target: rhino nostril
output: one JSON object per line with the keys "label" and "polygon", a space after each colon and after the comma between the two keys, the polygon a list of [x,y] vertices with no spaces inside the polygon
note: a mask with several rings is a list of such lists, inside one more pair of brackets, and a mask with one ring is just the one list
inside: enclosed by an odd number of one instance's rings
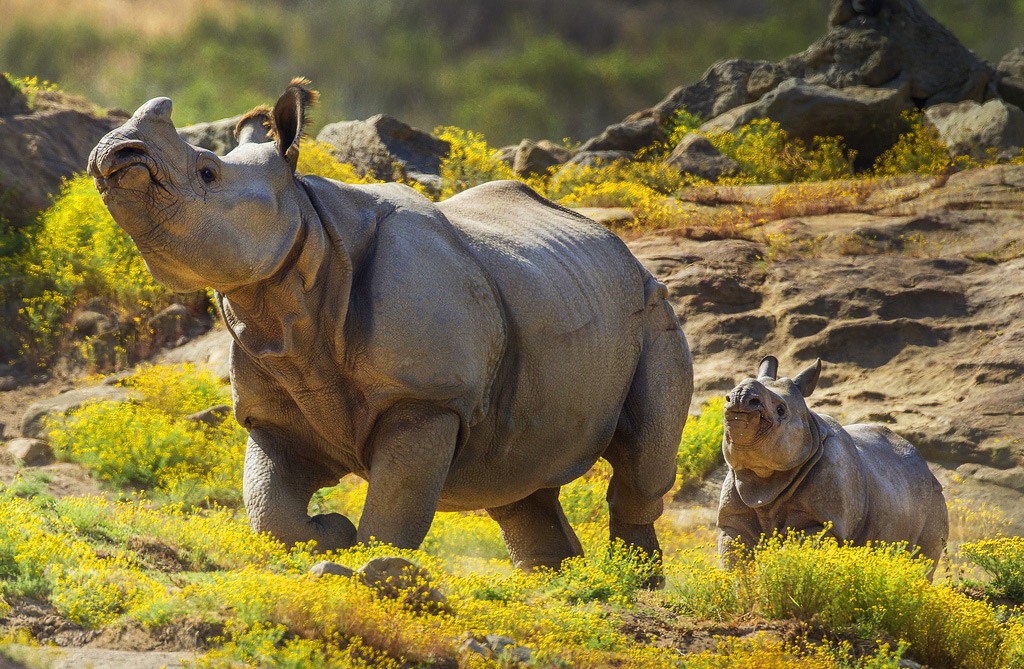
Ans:
{"label": "rhino nostril", "polygon": [[752,407],[759,407],[761,406],[761,402],[758,398],[754,397],[748,400],[748,404]]}

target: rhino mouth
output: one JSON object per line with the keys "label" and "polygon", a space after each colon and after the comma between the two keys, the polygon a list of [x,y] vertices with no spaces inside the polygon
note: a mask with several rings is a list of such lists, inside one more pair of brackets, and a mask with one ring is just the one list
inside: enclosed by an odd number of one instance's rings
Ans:
{"label": "rhino mouth", "polygon": [[760,410],[742,410],[729,408],[725,413],[725,430],[728,440],[735,446],[748,446],[754,444],[765,436],[775,427],[775,423]]}
{"label": "rhino mouth", "polygon": [[114,189],[146,190],[152,184],[159,182],[155,161],[140,141],[130,141],[110,148],[99,157],[90,162],[89,171],[100,194],[104,196]]}

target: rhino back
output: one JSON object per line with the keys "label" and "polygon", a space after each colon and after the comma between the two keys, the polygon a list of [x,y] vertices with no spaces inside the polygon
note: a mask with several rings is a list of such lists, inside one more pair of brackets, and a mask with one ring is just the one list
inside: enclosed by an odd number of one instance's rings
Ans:
{"label": "rhino back", "polygon": [[506,349],[494,384],[489,415],[475,427],[466,450],[472,462],[455,463],[453,489],[468,490],[477,476],[509,479],[509,488],[494,499],[476,500],[478,506],[493,506],[540,488],[561,485],[584,473],[603,452],[612,436],[640,354],[646,272],[614,234],[583,217],[548,202],[518,182],[499,182],[477,187],[441,203],[439,207],[488,276],[498,293],[507,329]]}
{"label": "rhino back", "polygon": [[856,446],[866,476],[869,514],[862,532],[861,541],[918,541],[933,506],[945,504],[941,486],[913,445],[883,425],[873,424],[856,424],[844,427]]}

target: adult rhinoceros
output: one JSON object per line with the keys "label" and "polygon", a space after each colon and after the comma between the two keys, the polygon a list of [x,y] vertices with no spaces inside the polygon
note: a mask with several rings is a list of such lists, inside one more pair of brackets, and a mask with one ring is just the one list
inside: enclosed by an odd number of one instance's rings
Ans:
{"label": "adult rhinoceros", "polygon": [[[313,93],[296,79],[271,109],[256,110],[240,123],[242,144],[223,158],[183,142],[171,122],[171,100],[159,97],[144,104],[126,124],[104,137],[90,156],[89,169],[114,219],[131,235],[156,279],[180,292],[212,286],[232,337],[231,370],[236,419],[249,430],[243,482],[244,501],[252,526],[289,543],[312,540],[326,550],[375,539],[401,547],[419,546],[436,510],[485,509],[499,524],[512,558],[518,567],[556,566],[582,550],[558,502],[559,487],[582,475],[602,456],[614,469],[608,492],[611,535],[653,554],[660,549],[653,526],[675,476],[675,455],[692,392],[692,364],[686,341],[660,285],[611,232],[511,181],[482,185],[436,205],[403,185],[354,186],[296,173],[301,135]],[[352,473],[370,482],[359,528],[340,514],[307,515],[312,493]],[[271,141],[250,141],[254,120],[269,125]]]}

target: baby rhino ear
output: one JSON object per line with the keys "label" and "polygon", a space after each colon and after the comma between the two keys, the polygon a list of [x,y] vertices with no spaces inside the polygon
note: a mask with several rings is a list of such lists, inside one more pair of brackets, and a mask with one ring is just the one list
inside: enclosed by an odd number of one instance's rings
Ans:
{"label": "baby rhino ear", "polygon": [[819,357],[814,363],[799,373],[792,380],[804,397],[810,396],[816,387],[819,378],[822,365],[822,361]]}

